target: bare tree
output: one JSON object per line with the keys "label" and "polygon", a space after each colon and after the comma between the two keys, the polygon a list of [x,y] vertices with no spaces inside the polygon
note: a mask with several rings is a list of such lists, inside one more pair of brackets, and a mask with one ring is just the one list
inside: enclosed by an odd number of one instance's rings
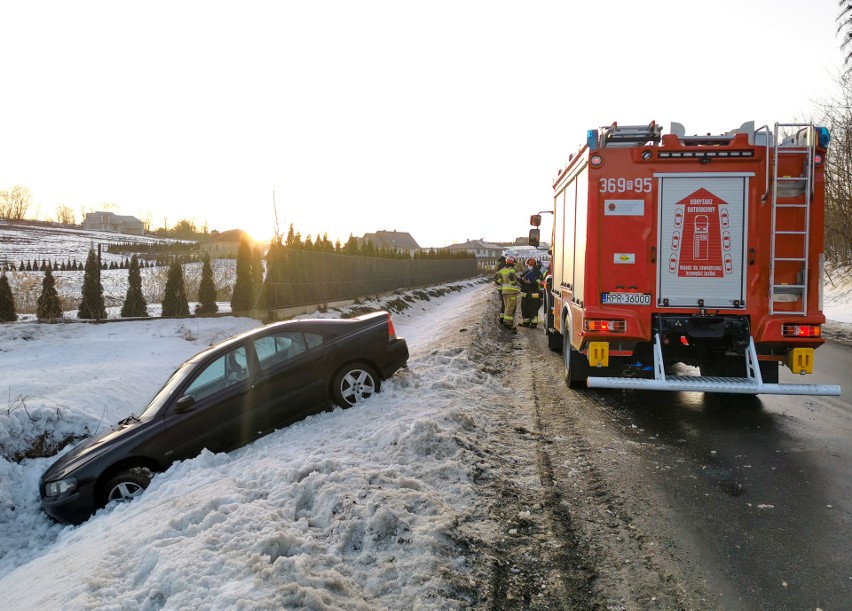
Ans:
{"label": "bare tree", "polygon": [[825,228],[826,256],[828,260],[841,265],[852,263],[852,74],[847,72],[840,75],[839,83],[839,93],[832,99],[817,102],[820,122],[830,129],[831,140],[825,163]]}
{"label": "bare tree", "polygon": [[29,189],[20,185],[16,185],[8,190],[0,191],[0,218],[15,220],[20,220],[24,219],[31,204],[32,196]]}
{"label": "bare tree", "polygon": [[842,32],[841,50],[846,53],[844,64],[847,68],[852,67],[852,0],[839,0],[840,13],[837,19],[838,24],[837,33],[839,34]]}
{"label": "bare tree", "polygon": [[71,225],[76,224],[75,217],[73,210],[69,206],[63,205],[59,205],[56,210],[56,217],[58,223]]}

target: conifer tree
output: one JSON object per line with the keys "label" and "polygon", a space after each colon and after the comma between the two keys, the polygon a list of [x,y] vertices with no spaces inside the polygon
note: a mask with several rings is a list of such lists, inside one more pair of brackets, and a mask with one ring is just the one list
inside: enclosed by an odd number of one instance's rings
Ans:
{"label": "conifer tree", "polygon": [[198,297],[199,302],[195,308],[195,315],[210,314],[218,312],[218,306],[216,302],[216,289],[213,278],[212,268],[209,255],[205,255],[203,263],[202,272],[199,288]]}
{"label": "conifer tree", "polygon": [[58,293],[55,287],[55,280],[50,266],[46,266],[42,287],[42,291],[37,300],[37,306],[36,310],[37,318],[41,320],[50,320],[62,317],[62,308]]}
{"label": "conifer tree", "polygon": [[17,315],[13,295],[4,269],[4,271],[0,276],[0,322],[11,322],[17,320]]}
{"label": "conifer tree", "polygon": [[275,308],[280,306],[284,296],[282,286],[285,280],[282,276],[285,268],[285,249],[280,234],[270,242],[270,246],[267,252],[266,257],[267,264],[265,277],[260,294],[258,299],[259,307],[268,308]]}
{"label": "conifer tree", "polygon": [[128,276],[128,288],[126,296],[121,312],[121,317],[148,317],[147,303],[142,292],[141,276],[138,259],[135,253],[130,260]]}
{"label": "conifer tree", "polygon": [[357,239],[351,233],[346,243],[343,247],[343,254],[354,256],[358,254],[359,248]]}
{"label": "conifer tree", "polygon": [[84,275],[82,291],[82,299],[78,309],[78,318],[85,319],[93,319],[98,320],[106,318],[106,314],[103,296],[103,288],[101,282],[100,267],[98,264],[97,257],[93,249],[90,248],[84,270]]}
{"label": "conifer tree", "polygon": [[255,294],[252,275],[251,253],[251,249],[247,240],[243,239],[240,244],[236,264],[236,279],[231,301],[231,307],[233,312],[242,312],[252,309]]}
{"label": "conifer tree", "polygon": [[254,292],[252,304],[254,308],[257,306],[257,302],[264,279],[262,258],[263,254],[260,247],[255,247],[252,251],[252,259],[251,263],[252,267],[251,273]]}
{"label": "conifer tree", "polygon": [[187,299],[182,267],[176,258],[169,267],[162,305],[162,317],[175,316],[188,316],[190,312]]}

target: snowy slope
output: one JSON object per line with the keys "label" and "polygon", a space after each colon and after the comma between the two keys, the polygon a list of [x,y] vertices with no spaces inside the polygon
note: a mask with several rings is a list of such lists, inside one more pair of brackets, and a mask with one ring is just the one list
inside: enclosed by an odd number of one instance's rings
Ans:
{"label": "snowy slope", "polygon": [[[458,347],[461,316],[487,316],[494,305],[491,286],[473,283],[465,289],[418,305],[393,317],[398,334],[407,338],[411,352],[410,367],[386,383],[382,393],[359,407],[314,416],[230,454],[204,454],[157,476],[148,491],[134,502],[104,510],[79,527],[52,525],[38,509],[37,479],[51,460],[0,461],[0,591],[8,608],[232,608],[236,606],[338,608],[465,607],[447,584],[467,570],[463,553],[454,546],[454,525],[472,510],[475,499],[472,480],[478,464],[476,445],[481,406],[501,402],[511,391],[500,386]],[[225,318],[200,322],[194,341],[186,341],[176,321],[124,322],[107,325],[72,325],[84,329],[68,333],[64,325],[50,325],[37,337],[22,339],[1,356],[9,370],[5,383],[28,391],[32,403],[44,396],[44,405],[61,404],[90,422],[103,417],[105,425],[142,406],[175,365],[219,334],[253,326],[252,320]],[[127,376],[134,351],[142,370]],[[63,391],[60,379],[67,379],[74,387]]]}

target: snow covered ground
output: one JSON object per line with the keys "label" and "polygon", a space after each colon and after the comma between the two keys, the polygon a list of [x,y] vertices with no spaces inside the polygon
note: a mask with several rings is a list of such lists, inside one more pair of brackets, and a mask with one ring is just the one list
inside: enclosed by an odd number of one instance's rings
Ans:
{"label": "snow covered ground", "polygon": [[[512,393],[458,346],[460,312],[482,307],[493,295],[490,285],[471,282],[464,289],[427,302],[420,301],[393,318],[398,334],[409,340],[410,366],[385,384],[382,393],[359,407],[314,416],[229,454],[206,454],[177,464],[156,478],[143,496],[131,503],[107,508],[79,527],[53,525],[39,509],[37,479],[55,458],[0,459],[0,589],[4,608],[221,608],[248,607],[365,609],[410,607],[464,608],[467,603],[450,584],[470,571],[464,551],[455,544],[455,528],[477,503],[473,478],[483,467],[476,450],[486,443],[483,406],[499,404]],[[8,456],[23,452],[35,438],[45,445],[56,444],[69,435],[99,430],[142,408],[177,365],[206,346],[260,324],[252,319],[226,317],[209,319],[125,321],[99,325],[17,323],[0,326],[0,364],[6,407],[0,407],[0,446]],[[826,285],[826,315],[837,324],[852,325],[852,282],[848,274],[834,274],[834,286]]]}
{"label": "snow covered ground", "polygon": [[[464,607],[447,588],[447,573],[464,574],[466,558],[454,545],[454,522],[475,503],[472,476],[479,460],[469,449],[478,408],[509,393],[457,349],[445,349],[446,338],[458,335],[458,310],[492,297],[491,286],[471,282],[462,290],[416,305],[393,318],[399,335],[409,340],[410,366],[385,384],[382,393],[359,407],[317,415],[229,454],[203,454],[156,477],[144,495],[131,503],[107,508],[79,527],[53,525],[38,508],[37,480],[53,459],[0,460],[0,591],[6,608],[182,608],[286,607],[337,608]],[[110,426],[131,412],[139,412],[177,364],[209,344],[259,324],[249,319],[229,317],[216,319],[157,320],[99,325],[22,323],[0,326],[0,357],[10,403],[0,414],[0,443],[14,447],[15,440],[49,431],[59,435]]]}

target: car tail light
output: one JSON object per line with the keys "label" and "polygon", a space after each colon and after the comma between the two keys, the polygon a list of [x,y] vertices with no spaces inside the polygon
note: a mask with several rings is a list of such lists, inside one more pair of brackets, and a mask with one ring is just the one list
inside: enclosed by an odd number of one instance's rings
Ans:
{"label": "car tail light", "polygon": [[782,335],[785,337],[821,337],[821,329],[820,325],[804,325],[789,323],[782,325]]}
{"label": "car tail light", "polygon": [[390,314],[388,313],[387,315],[388,333],[389,340],[394,339],[395,339],[396,335],[395,334],[395,330]]}
{"label": "car tail light", "polygon": [[626,332],[626,320],[584,319],[584,330],[588,332],[601,332],[622,333]]}

